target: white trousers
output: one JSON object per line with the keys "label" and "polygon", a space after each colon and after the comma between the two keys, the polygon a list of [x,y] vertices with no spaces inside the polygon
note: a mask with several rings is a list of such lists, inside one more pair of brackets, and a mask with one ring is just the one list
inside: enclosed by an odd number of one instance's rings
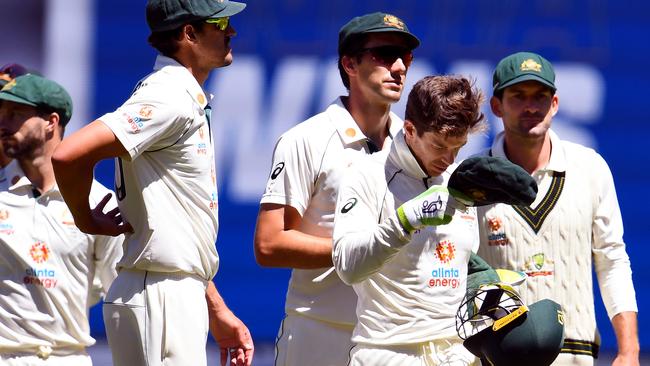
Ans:
{"label": "white trousers", "polygon": [[287,314],[281,325],[276,341],[275,366],[347,366],[349,352],[352,348],[351,337],[353,329],[352,325],[348,326],[320,321],[295,314]]}
{"label": "white trousers", "polygon": [[207,364],[206,345],[209,324],[205,294],[207,282],[199,277],[182,273],[167,273],[132,270],[121,270],[109,289],[103,308],[103,314],[108,341],[115,366],[182,366],[195,365],[199,366]]}
{"label": "white trousers", "polygon": [[480,365],[478,359],[463,347],[461,339],[453,339],[444,339],[423,343],[411,345],[391,346],[381,346],[357,345],[353,348],[351,356],[350,366],[464,366],[475,366]]}
{"label": "white trousers", "polygon": [[551,365],[554,366],[592,366],[596,364],[595,360],[592,356],[588,355],[578,355],[567,353],[560,353]]}

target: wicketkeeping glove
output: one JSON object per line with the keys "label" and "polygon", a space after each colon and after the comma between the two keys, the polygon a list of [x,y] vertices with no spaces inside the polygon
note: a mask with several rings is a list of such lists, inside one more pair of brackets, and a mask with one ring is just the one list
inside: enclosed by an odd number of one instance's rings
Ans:
{"label": "wicketkeeping glove", "polygon": [[400,223],[404,230],[411,233],[425,226],[435,226],[448,224],[451,220],[454,212],[456,209],[465,210],[467,206],[472,206],[472,201],[466,196],[453,190],[451,192],[446,186],[432,186],[416,197],[402,204],[397,210],[397,215]]}

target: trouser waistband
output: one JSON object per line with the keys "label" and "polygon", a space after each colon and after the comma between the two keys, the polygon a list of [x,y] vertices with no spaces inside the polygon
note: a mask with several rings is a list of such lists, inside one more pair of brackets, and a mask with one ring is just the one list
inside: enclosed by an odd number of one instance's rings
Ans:
{"label": "trouser waistband", "polygon": [[86,355],[85,347],[81,346],[58,347],[54,348],[42,345],[40,346],[36,346],[16,348],[4,348],[0,347],[0,354],[5,357],[17,357],[36,356],[44,360],[48,359],[51,356]]}
{"label": "trouser waistband", "polygon": [[599,344],[592,342],[584,340],[569,339],[565,339],[560,352],[563,353],[569,353],[579,355],[583,355],[590,356],[594,358],[598,358],[599,350]]}

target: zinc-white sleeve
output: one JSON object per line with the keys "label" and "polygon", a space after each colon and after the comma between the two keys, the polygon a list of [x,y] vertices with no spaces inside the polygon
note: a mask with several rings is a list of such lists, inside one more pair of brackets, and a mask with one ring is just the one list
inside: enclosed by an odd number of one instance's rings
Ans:
{"label": "zinc-white sleeve", "polygon": [[607,163],[600,155],[596,154],[593,160],[595,164],[594,170],[598,173],[592,174],[598,181],[593,183],[598,189],[599,194],[592,227],[594,264],[603,301],[610,319],[620,312],[629,311],[638,311],[632,277],[630,262],[623,239],[623,224],[612,175]]}
{"label": "zinc-white sleeve", "polygon": [[272,203],[294,207],[302,217],[307,207],[311,196],[314,191],[317,172],[314,162],[314,146],[310,146],[307,140],[296,134],[294,130],[291,130],[280,137],[274,149],[271,170],[264,193],[261,199],[261,203]]}
{"label": "zinc-white sleeve", "polygon": [[384,185],[357,171],[344,178],[338,194],[333,235],[333,251],[332,256],[335,269],[342,281],[349,285],[363,281],[381,269],[383,265],[396,255],[402,247],[410,241],[410,235],[403,230],[393,210],[385,220],[378,222],[381,212],[383,200]]}
{"label": "zinc-white sleeve", "polygon": [[171,91],[154,84],[140,88],[121,106],[115,111],[102,116],[98,119],[108,126],[133,159],[145,151],[159,149],[172,145],[181,138],[184,132],[188,130],[193,118],[192,103],[184,90],[180,89]]}

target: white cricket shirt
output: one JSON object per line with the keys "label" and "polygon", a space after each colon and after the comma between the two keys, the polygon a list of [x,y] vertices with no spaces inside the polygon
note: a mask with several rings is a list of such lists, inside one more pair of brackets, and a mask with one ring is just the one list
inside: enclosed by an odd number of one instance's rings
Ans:
{"label": "white cricket shirt", "polygon": [[405,202],[417,196],[433,185],[446,185],[450,175],[457,165],[452,165],[440,176],[430,177],[422,170],[404,140],[404,132],[399,132],[387,157],[379,155],[358,161],[349,175],[343,182],[340,189],[335,220],[333,260],[337,271],[344,281],[351,284],[358,296],[356,312],[358,320],[352,338],[353,342],[374,345],[395,345],[421,343],[443,338],[456,337],[455,315],[466,290],[467,265],[471,252],[476,251],[479,243],[476,210],[470,207],[464,212],[455,211],[451,224],[424,228],[410,235],[403,230],[396,215],[397,208]]}
{"label": "white cricket shirt", "polygon": [[[297,125],[282,135],[278,141],[275,148],[271,172],[261,203],[273,203],[294,207],[302,216],[300,231],[317,237],[331,237],[334,223],[334,214],[338,189],[342,178],[347,174],[352,163],[372,151],[367,139],[339,98],[324,111]],[[287,293],[285,309],[288,313],[296,313],[316,319],[336,323],[352,325],[356,322],[354,312],[356,297],[351,288],[343,283],[331,268],[313,270],[293,269]],[[402,127],[403,121],[391,112],[389,134],[384,143],[384,151],[391,145],[392,138]],[[329,271],[328,275],[322,276]]]}
{"label": "white cricket shirt", "polygon": [[[76,348],[83,348],[96,343],[90,335],[88,319],[88,308],[97,300],[94,287],[98,285],[105,294],[116,275],[115,265],[122,253],[123,236],[114,237],[96,236],[83,233],[75,225],[72,217],[57,187],[35,198],[32,184],[24,174],[16,159],[5,168],[6,182],[0,182],[0,353],[29,352],[40,346]],[[93,181],[89,201],[92,208],[110,191],[97,182]],[[112,198],[105,210],[113,209],[117,203]]]}
{"label": "white cricket shirt", "polygon": [[158,56],[153,73],[141,80],[130,98],[114,112],[106,114],[99,119],[109,127],[130,155],[116,159],[115,188],[121,213],[127,222],[131,224],[135,232],[127,236],[124,256],[119,263],[119,267],[161,272],[184,272],[198,275],[207,280],[214,276],[218,267],[218,257],[215,244],[218,229],[217,212],[217,192],[213,145],[205,108],[208,102],[206,94],[191,73],[184,67],[171,58]]}
{"label": "white cricket shirt", "polygon": [[[632,282],[630,264],[623,239],[623,224],[611,172],[605,160],[593,150],[574,143],[560,140],[554,132],[550,131],[552,150],[548,165],[532,174],[539,188],[536,200],[530,207],[518,207],[502,204],[479,207],[481,242],[479,254],[495,268],[506,268],[526,272],[529,278],[519,289],[522,296],[529,304],[548,297],[561,304],[565,312],[565,337],[579,342],[583,345],[599,343],[596,327],[592,281],[592,264],[595,268],[604,303],[610,318],[621,311],[638,311]],[[504,132],[495,137],[491,150],[493,156],[507,158],[504,149]]]}

